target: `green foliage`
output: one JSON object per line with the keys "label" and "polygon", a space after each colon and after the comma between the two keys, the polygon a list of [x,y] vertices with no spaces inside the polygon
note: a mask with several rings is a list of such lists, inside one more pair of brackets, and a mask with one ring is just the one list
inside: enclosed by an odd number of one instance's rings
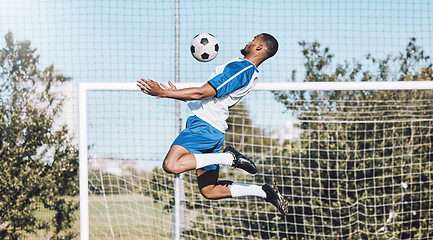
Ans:
{"label": "green foliage", "polygon": [[[296,152],[286,151],[286,157],[273,164],[281,164],[288,167],[286,173],[274,168],[274,174],[286,176],[284,181],[289,187],[283,190],[291,196],[290,201],[293,207],[293,216],[289,217],[294,225],[303,226],[298,231],[298,235],[310,239],[325,239],[321,236],[334,236],[357,239],[403,239],[416,238],[425,239],[433,237],[429,231],[433,226],[428,220],[432,218],[431,182],[433,169],[432,156],[433,95],[432,91],[406,90],[408,91],[355,91],[275,92],[275,98],[293,112],[302,123],[300,127],[305,130],[301,137],[301,151]],[[306,81],[432,81],[432,65],[419,46],[415,46],[415,39],[411,39],[405,52],[394,58],[390,56],[383,60],[377,60],[370,55],[366,58],[375,69],[363,71],[361,63],[338,65],[335,71],[330,70],[332,57],[327,48],[320,52],[318,43],[307,44],[301,43],[306,61]],[[400,184],[407,184],[408,188],[403,188]]]}
{"label": "green foliage", "polygon": [[[53,66],[49,66],[43,71],[39,70],[39,55],[35,55],[36,49],[32,49],[29,41],[14,43],[12,33],[8,32],[5,37],[7,46],[1,49],[0,60],[0,192],[0,223],[7,227],[0,230],[0,239],[17,239],[24,233],[34,233],[38,230],[53,231],[52,239],[70,239],[77,235],[70,230],[74,219],[74,213],[79,206],[64,196],[72,196],[78,194],[78,187],[75,181],[78,173],[78,150],[72,143],[66,126],[55,127],[55,120],[61,111],[62,101],[56,93],[50,89],[52,85],[66,81],[68,78],[60,74],[56,74]],[[55,212],[53,219],[47,220],[37,218],[35,214],[41,206]]]}
{"label": "green foliage", "polygon": [[[257,137],[260,136],[266,136],[263,130],[257,127],[254,127],[247,108],[243,102],[241,102],[234,106],[230,110],[230,114],[227,120],[228,127],[223,148],[228,145],[234,146],[237,149],[242,152],[250,154],[250,156],[256,153],[261,153],[264,151],[270,152],[271,148],[271,139],[268,137]],[[275,141],[272,145],[276,145]]]}

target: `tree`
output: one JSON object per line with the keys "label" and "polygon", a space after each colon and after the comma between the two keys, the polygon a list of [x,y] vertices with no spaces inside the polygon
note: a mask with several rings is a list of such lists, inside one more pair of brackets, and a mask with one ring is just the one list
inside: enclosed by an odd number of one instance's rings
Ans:
{"label": "tree", "polygon": [[264,152],[269,152],[272,145],[276,145],[275,141],[271,145],[271,140],[269,136],[266,136],[263,130],[257,127],[254,127],[253,123],[247,108],[243,102],[241,102],[234,106],[230,110],[230,114],[227,120],[228,127],[223,147],[223,150],[226,146],[230,145],[234,146],[239,151],[247,154],[251,156],[255,154],[259,154]]}
{"label": "tree", "polygon": [[[78,204],[67,197],[77,195],[78,153],[77,147],[72,144],[72,138],[69,133],[66,125],[57,127],[56,118],[60,114],[62,107],[62,100],[56,92],[51,89],[53,85],[67,81],[69,78],[55,72],[53,64],[42,71],[39,68],[39,55],[35,54],[36,50],[31,48],[30,41],[25,41],[14,43],[12,33],[8,32],[5,37],[6,46],[1,49],[0,62],[0,188],[0,223],[3,227],[0,231],[0,239],[17,239],[24,234],[33,234],[40,230],[52,231],[51,239],[71,239],[77,234],[70,230],[75,217],[74,213],[78,208]],[[52,219],[40,219],[35,214],[42,209],[47,209],[54,212]]]}
{"label": "tree", "polygon": [[[433,91],[406,90],[408,91],[355,91],[275,92],[276,99],[297,114],[297,118],[302,122],[301,128],[305,130],[300,139],[302,151],[294,153],[286,152],[287,158],[281,163],[292,171],[285,173],[281,172],[288,186],[283,192],[290,192],[293,216],[303,216],[294,220],[294,225],[299,227],[297,236],[320,239],[331,236],[329,239],[342,238],[365,239],[410,239],[414,238],[425,239],[431,238],[432,218],[431,181],[433,177],[432,151],[433,99]],[[338,65],[332,70],[331,65],[333,57],[328,48],[322,50],[317,42],[309,44],[301,42],[305,59],[305,81],[311,82],[328,81],[432,81],[432,64],[421,48],[415,44],[415,39],[411,39],[404,52],[395,57],[389,56],[381,61],[368,55],[366,59],[372,67],[366,71],[361,63]]]}

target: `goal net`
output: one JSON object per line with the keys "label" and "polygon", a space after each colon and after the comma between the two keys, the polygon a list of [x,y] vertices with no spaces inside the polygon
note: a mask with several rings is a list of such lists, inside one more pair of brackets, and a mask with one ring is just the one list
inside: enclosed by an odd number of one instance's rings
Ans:
{"label": "goal net", "polygon": [[[85,159],[88,163],[88,197],[84,207],[88,207],[88,226],[90,239],[427,239],[433,237],[433,107],[433,89],[431,82],[388,82],[387,84],[372,82],[365,85],[354,83],[325,84],[326,90],[317,90],[321,83],[313,83],[300,86],[286,83],[260,84],[236,106],[230,109],[229,126],[224,145],[231,145],[254,160],[259,168],[255,176],[233,168],[221,167],[220,178],[245,183],[261,185],[274,180],[290,205],[288,216],[282,217],[274,207],[258,197],[242,197],[213,201],[200,196],[194,171],[175,176],[164,172],[161,167],[162,160],[180,129],[176,129],[179,124],[183,128],[189,112],[185,104],[168,99],[158,99],[142,94],[135,85],[127,84],[84,84],[80,85],[80,111],[86,120],[85,132],[81,131],[80,137],[85,136]],[[395,90],[401,87],[406,90]]]}

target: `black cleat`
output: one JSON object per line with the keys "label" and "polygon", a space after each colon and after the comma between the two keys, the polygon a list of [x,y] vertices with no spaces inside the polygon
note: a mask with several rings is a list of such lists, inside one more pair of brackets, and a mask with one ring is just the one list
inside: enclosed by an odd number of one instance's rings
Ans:
{"label": "black cleat", "polygon": [[251,174],[255,174],[257,173],[257,169],[253,161],[243,155],[236,150],[231,146],[229,146],[225,148],[223,152],[227,152],[231,153],[234,157],[235,158],[233,161],[232,167],[239,168],[244,170]]}
{"label": "black cleat", "polygon": [[288,204],[282,195],[279,193],[278,188],[275,183],[276,182],[270,182],[263,185],[262,188],[265,192],[267,196],[265,199],[266,202],[270,202],[272,204],[280,211],[283,216],[287,215],[289,210],[288,208]]}

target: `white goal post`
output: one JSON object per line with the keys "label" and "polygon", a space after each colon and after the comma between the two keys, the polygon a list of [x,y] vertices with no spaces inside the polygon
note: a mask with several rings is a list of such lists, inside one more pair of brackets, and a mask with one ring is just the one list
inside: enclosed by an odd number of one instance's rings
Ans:
{"label": "white goal post", "polygon": [[[135,83],[79,83],[79,161],[80,165],[79,169],[80,195],[80,235],[82,240],[87,240],[91,234],[92,228],[89,221],[89,187],[94,187],[89,185],[89,146],[95,143],[89,141],[89,130],[94,126],[89,126],[89,114],[88,101],[89,93],[96,91],[100,92],[105,91],[140,91]],[[252,91],[330,91],[383,90],[433,90],[433,82],[423,81],[413,81],[409,82],[286,82],[264,83],[258,83]],[[173,211],[176,216],[173,216],[173,229],[179,229],[176,231],[181,231],[185,224],[183,214],[179,210],[181,206],[174,206],[177,211]],[[204,83],[174,83],[179,89],[187,87],[200,86]],[[113,237],[117,234],[113,232],[116,227],[111,226],[109,237]],[[141,187],[140,192],[148,191],[142,185],[130,180]],[[184,233],[176,233],[171,237],[178,239]],[[326,210],[320,210],[314,209],[313,215]],[[392,221],[393,213],[389,213],[389,222]],[[268,179],[267,173],[263,173],[263,178]],[[93,100],[96,102],[104,102],[104,100]],[[322,217],[321,221],[325,222],[328,220]],[[112,210],[107,210],[107,213],[111,214]],[[120,116],[119,119],[124,118],[128,116]],[[178,181],[173,185],[180,185]],[[277,179],[281,176],[272,176]],[[357,227],[351,225],[347,228]],[[124,236],[131,237],[127,234],[120,236]],[[179,200],[175,204],[181,204]],[[321,218],[320,214],[315,217]],[[281,156],[270,156],[277,158]],[[289,196],[295,198],[299,196]],[[108,203],[105,208],[109,208]],[[245,100],[248,101],[248,95]],[[254,222],[258,220],[250,220]],[[99,237],[91,237],[97,239]],[[377,223],[378,227],[381,224]],[[105,193],[102,194],[106,197]],[[433,221],[433,219],[428,220]]]}

